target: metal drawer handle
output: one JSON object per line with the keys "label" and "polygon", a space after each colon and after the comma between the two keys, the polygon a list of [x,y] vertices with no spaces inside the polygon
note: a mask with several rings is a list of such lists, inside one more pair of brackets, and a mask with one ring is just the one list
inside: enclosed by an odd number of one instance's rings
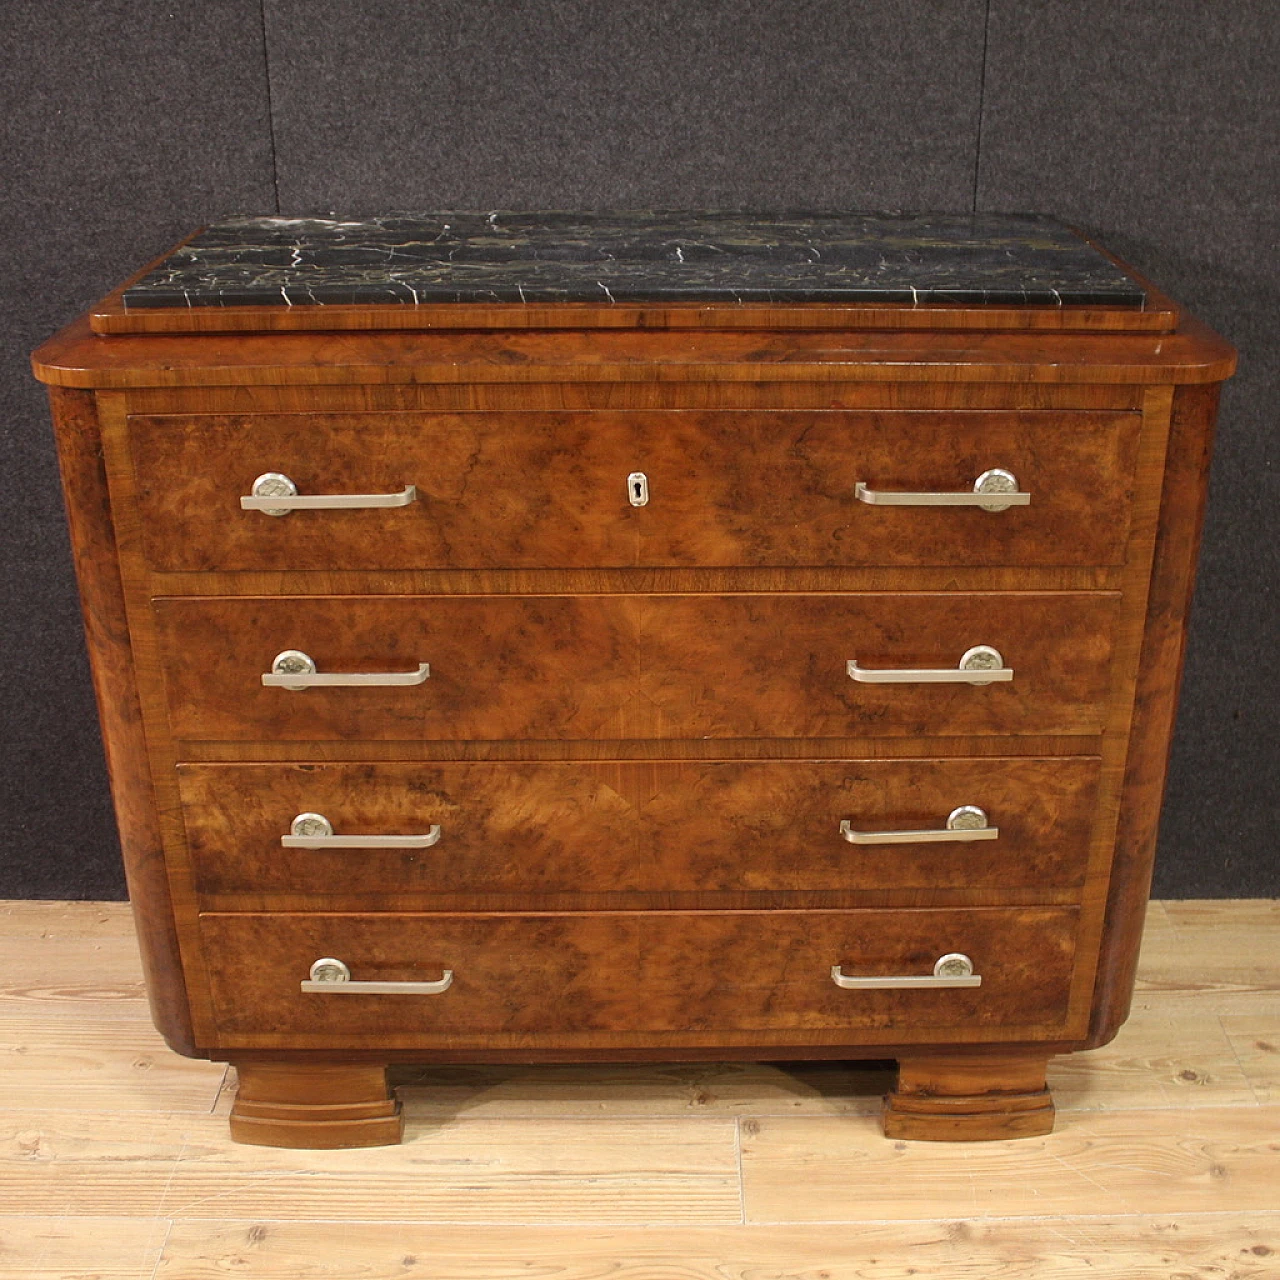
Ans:
{"label": "metal drawer handle", "polygon": [[422,849],[432,847],[440,841],[441,826],[431,825],[424,835],[336,835],[330,821],[323,815],[309,812],[299,814],[292,820],[290,834],[281,836],[280,842],[283,847],[314,850],[334,848],[355,849]]}
{"label": "metal drawer handle", "polygon": [[963,653],[957,668],[951,669],[869,669],[861,667],[853,658],[847,662],[847,673],[852,680],[864,683],[968,683],[974,685],[1012,681],[1014,673],[1012,668],[1005,667],[1002,656],[998,650],[986,645],[977,645]]}
{"label": "metal drawer handle", "polygon": [[310,968],[310,978],[299,983],[303,993],[334,994],[391,994],[430,995],[441,994],[452,985],[454,971],[446,969],[438,982],[402,982],[352,981],[349,968],[342,960],[326,957],[315,961]]}
{"label": "metal drawer handle", "polygon": [[840,823],[840,833],[848,843],[859,845],[903,844],[943,842],[968,842],[998,839],[1000,829],[989,825],[986,812],[977,806],[964,805],[956,808],[949,814],[944,829],[902,830],[867,832],[855,830],[847,819]]}
{"label": "metal drawer handle", "polygon": [[410,686],[422,684],[430,675],[429,663],[421,663],[415,671],[400,672],[346,673],[318,673],[314,660],[303,651],[287,650],[281,652],[273,659],[270,672],[261,675],[262,685],[297,691],[312,687],[356,686]]}
{"label": "metal drawer handle", "polygon": [[269,516],[282,517],[295,510],[308,510],[404,507],[417,500],[416,485],[406,485],[401,492],[385,494],[365,494],[299,495],[296,484],[283,473],[267,472],[256,478],[251,488],[251,496],[242,496],[239,503],[242,509],[260,511]]}
{"label": "metal drawer handle", "polygon": [[1015,476],[1007,470],[996,468],[983,472],[974,483],[972,491],[945,492],[913,492],[872,490],[863,482],[855,483],[855,497],[860,501],[873,505],[978,507],[989,512],[1000,512],[1014,506],[1030,506],[1031,493],[1020,491]]}
{"label": "metal drawer handle", "polygon": [[940,957],[934,965],[932,976],[853,977],[844,975],[839,965],[831,967],[831,976],[836,985],[843,989],[961,988],[971,988],[980,986],[983,978],[973,972],[973,963],[969,957],[961,953],[949,953]]}

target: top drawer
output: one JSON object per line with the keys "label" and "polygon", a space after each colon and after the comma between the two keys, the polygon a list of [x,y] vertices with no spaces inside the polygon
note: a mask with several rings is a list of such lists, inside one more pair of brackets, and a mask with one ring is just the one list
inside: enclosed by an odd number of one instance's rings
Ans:
{"label": "top drawer", "polygon": [[[1137,413],[1069,411],[828,411],[288,414],[131,416],[129,436],[147,558],[156,570],[438,569],[741,566],[1099,566],[1124,562],[1140,420]],[[265,472],[287,476],[302,497],[415,493],[403,506],[295,510],[279,517],[239,506]],[[973,492],[976,478],[996,468],[1011,474],[1031,503],[994,512],[969,505],[875,505],[854,497],[859,483],[876,494]],[[637,496],[634,473],[644,474],[644,491]]]}

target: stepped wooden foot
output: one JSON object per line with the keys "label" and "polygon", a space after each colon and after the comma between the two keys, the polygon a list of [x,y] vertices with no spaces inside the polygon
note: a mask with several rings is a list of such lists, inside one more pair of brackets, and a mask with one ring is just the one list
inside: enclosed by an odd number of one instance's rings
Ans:
{"label": "stepped wooden foot", "polygon": [[885,1097],[884,1130],[888,1138],[933,1141],[972,1141],[1032,1137],[1053,1131],[1055,1109],[1046,1081],[1047,1057],[973,1056],[925,1056],[900,1060],[897,1089]]}
{"label": "stepped wooden foot", "polygon": [[401,1142],[403,1129],[400,1105],[388,1090],[385,1068],[379,1066],[248,1063],[237,1066],[239,1085],[230,1118],[231,1138],[240,1143],[293,1148],[340,1148],[394,1145]]}

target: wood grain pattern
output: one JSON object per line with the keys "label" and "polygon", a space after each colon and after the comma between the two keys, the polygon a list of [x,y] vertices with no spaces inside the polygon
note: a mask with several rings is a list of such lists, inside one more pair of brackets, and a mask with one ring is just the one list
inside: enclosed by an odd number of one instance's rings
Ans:
{"label": "wood grain pattern", "polygon": [[0,1007],[0,1061],[3,1065],[4,1105],[10,1108],[128,1112],[156,1110],[208,1114],[216,1102],[225,1071],[224,1065],[180,1056],[169,1051],[160,1035],[141,1019],[128,1021],[102,1016],[50,1017],[40,1008],[21,1015]]}
{"label": "wood grain pattern", "polygon": [[757,1280],[762,1276],[814,1276],[829,1280],[899,1280],[912,1274],[997,1280],[1095,1280],[1099,1276],[1122,1276],[1127,1280],[1221,1280],[1273,1280],[1280,1243],[1280,1213],[1097,1215],[1053,1220],[986,1217],[981,1204],[952,1220],[824,1225],[821,1230],[782,1223],[731,1227],[601,1228],[520,1227],[474,1228],[392,1224],[282,1223],[257,1219],[177,1222],[167,1239],[156,1277],[186,1280],[223,1280],[227,1273],[251,1270],[256,1280],[347,1280],[356,1273],[364,1280],[480,1280],[535,1270],[550,1280],[651,1280],[656,1274],[677,1276],[682,1280]]}
{"label": "wood grain pattern", "polygon": [[[1223,904],[1203,900],[1164,904],[1165,927],[1145,932],[1140,960],[1143,972],[1137,988],[1141,992],[1181,992],[1204,995],[1211,1001],[1223,1001],[1233,993],[1280,993],[1274,957],[1267,952],[1267,943],[1280,925],[1280,900],[1259,899]],[[1188,952],[1197,955],[1194,969],[1184,962]]]}
{"label": "wood grain pattern", "polygon": [[[1251,1105],[1256,1101],[1277,1101],[1258,1092],[1258,1078],[1247,1060],[1248,1045],[1235,1038],[1231,1021],[1209,1005],[1194,1007],[1182,994],[1145,991],[1136,995],[1132,1014],[1119,1033],[1108,1045],[1088,1052],[1053,1059],[1048,1076],[1058,1112],[1153,1108],[1167,1108],[1188,1112],[1199,1107]],[[1266,1013],[1260,1009],[1255,1025],[1266,1023]]]}
{"label": "wood grain pattern", "polygon": [[307,1152],[227,1143],[221,1118],[190,1128],[190,1146],[164,1190],[160,1212],[177,1219],[256,1215],[278,1220],[307,1220],[326,1215],[366,1221],[523,1222],[598,1223],[603,1218],[636,1224],[655,1222],[730,1224],[742,1219],[734,1122],[727,1119],[616,1121],[586,1127],[577,1121],[496,1122],[460,1120],[445,1126],[406,1124],[406,1144],[369,1150]]}
{"label": "wood grain pattern", "polygon": [[[190,570],[624,566],[640,563],[641,513],[627,503],[626,476],[641,464],[633,424],[617,415],[525,415],[503,421],[487,414],[342,416],[133,417],[129,426],[147,558],[157,570]],[[408,483],[417,486],[417,501],[401,509],[297,512],[281,518],[239,509],[238,496],[249,494],[255,477],[267,471],[287,474],[304,494],[400,492]]]}
{"label": "wood grain pattern", "polygon": [[1208,328],[1186,316],[1175,334],[1080,334],[1065,343],[1061,334],[832,332],[804,333],[595,331],[591,332],[401,333],[210,335],[119,335],[103,342],[83,316],[43,344],[31,357],[37,378],[54,385],[100,388],[421,382],[440,383],[594,381],[920,381],[1049,383],[1216,383],[1232,375],[1235,351]]}
{"label": "wood grain pattern", "polygon": [[1047,1058],[1043,1055],[1007,1055],[963,1056],[935,1054],[919,1058],[901,1057],[896,1088],[885,1097],[884,1124],[886,1138],[950,1142],[1029,1138],[1051,1133],[1054,1126],[1054,1105],[1046,1083]]}
{"label": "wood grain pattern", "polygon": [[155,1024],[176,1053],[194,1053],[194,1042],[163,850],[151,792],[148,755],[136,685],[124,596],[116,554],[115,530],[106,480],[96,405],[90,394],[54,388],[49,393],[87,644],[122,851]]}
{"label": "wood grain pattern", "polygon": [[[180,1113],[14,1109],[0,1112],[0,1201],[7,1214],[53,1214],[71,1216],[115,1215],[134,1218],[159,1216],[162,1193],[183,1150],[189,1126],[200,1126],[200,1118]],[[225,1121],[219,1117],[218,1128],[225,1143]]]}
{"label": "wood grain pattern", "polygon": [[[1082,566],[1119,564],[1125,549],[1139,419],[1133,414],[964,412],[770,413],[535,414],[225,415],[133,417],[128,426],[144,542],[151,566],[160,571],[659,566]],[[418,500],[405,508],[296,512],[281,518],[238,509],[238,500],[265,471],[288,474],[303,494],[395,493],[415,483]],[[975,508],[879,508],[854,500],[856,482],[884,490],[967,491],[986,469],[1011,470],[1033,505],[992,514]],[[637,469],[649,476],[649,506],[629,506],[625,477]]]}
{"label": "wood grain pattern", "polygon": [[124,392],[129,416],[217,414],[229,415],[487,411],[524,411],[529,412],[670,410],[933,409],[1034,411],[1039,410],[1141,410],[1144,388],[1134,385],[1082,382],[1061,384],[955,383],[932,381],[870,382],[853,379],[820,383],[782,382],[741,383],[719,380],[673,383],[649,381],[608,384],[595,382],[455,383],[354,383],[316,386],[255,384],[238,386],[138,387]]}
{"label": "wood grain pattern", "polygon": [[[610,600],[571,597],[454,599],[369,597],[364,599],[250,600],[161,599],[154,606],[162,645],[171,724],[175,738],[249,739],[330,738],[338,739],[609,738],[624,736],[625,713],[635,703],[639,657],[634,610]],[[419,686],[313,689],[298,692],[261,686],[260,677],[284,648],[306,650],[322,671],[411,671],[429,662],[431,677]]]}
{"label": "wood grain pattern", "polygon": [[1255,1099],[1261,1104],[1280,1103],[1280,1008],[1254,1014],[1230,1014],[1220,1017],[1220,1023]]}
{"label": "wood grain pattern", "polygon": [[[603,891],[659,894],[698,890],[802,890],[956,888],[1051,890],[1077,888],[1084,878],[1096,800],[1097,758],[1033,758],[751,762],[552,762],[235,765],[182,765],[178,774],[189,847],[201,893],[270,892],[313,894],[502,892],[523,895]],[[342,835],[410,834],[441,826],[440,843],[423,850],[299,850],[280,847],[296,813],[322,812]],[[838,832],[843,819],[867,831],[940,828],[953,807],[979,804],[1000,838],[971,844],[850,845]]]}
{"label": "wood grain pattern", "polygon": [[[877,735],[980,733],[1092,734],[1102,728],[1120,599],[1105,593],[916,594],[903,591],[892,595],[681,597],[652,597],[641,603],[642,689],[657,711],[661,737],[816,737],[869,731]],[[994,644],[1015,674],[1013,681],[980,687],[965,684],[881,685],[853,682],[843,670],[850,658],[869,668],[955,667],[970,644]]]}
{"label": "wood grain pattern", "polygon": [[[818,737],[858,734],[1097,734],[1102,727],[1119,596],[1104,593],[914,594],[903,595],[466,598],[159,599],[155,602],[173,735],[179,739],[244,740],[339,739],[404,740]],[[875,685],[853,682],[844,669],[849,658],[869,667],[953,667],[974,644],[994,644],[1015,672],[1014,681],[996,684]],[[428,661],[432,677],[419,686],[288,690],[260,685],[278,651],[305,650],[323,671],[404,671]]]}
{"label": "wood grain pattern", "polygon": [[15,939],[39,940],[45,942],[64,939],[80,941],[105,939],[134,941],[136,937],[136,931],[126,903],[60,900],[0,900],[0,946],[4,940]]}
{"label": "wood grain pattern", "polygon": [[237,1070],[238,1086],[229,1118],[230,1135],[235,1142],[285,1148],[338,1149],[394,1145],[402,1140],[403,1122],[400,1105],[388,1089],[385,1069],[371,1066],[315,1064],[301,1067],[243,1063]]}
{"label": "wood grain pattern", "polygon": [[[641,565],[764,566],[856,565],[957,568],[1119,564],[1124,560],[1140,419],[1130,414],[957,412],[672,414],[638,420],[636,454],[649,479],[650,503],[641,513]],[[993,466],[1009,470],[1032,496],[1031,506],[994,513],[975,508],[884,507],[851,500],[859,481],[876,490],[971,492],[978,477]]]}
{"label": "wood grain pattern", "polygon": [[[679,1031],[691,1042],[714,1043],[718,1030],[759,1031],[762,1043],[811,1030],[845,1031],[858,1044],[928,1035],[969,1041],[1012,1037],[1011,1024],[1034,1039],[1063,1038],[1077,912],[1069,907],[894,912],[632,913],[493,915],[206,914],[201,919],[206,946],[219,960],[212,984],[223,1047],[293,1045],[369,1048],[469,1044],[485,1048],[492,1035],[521,1036],[523,1044],[553,1046],[561,1033],[613,1033],[613,1042],[643,1044],[645,1032]],[[833,964],[858,975],[929,974],[937,957],[956,950],[971,955],[984,984],[978,989],[844,991],[829,976]],[[454,984],[440,996],[305,995],[297,985],[321,955],[343,959],[357,981],[433,981],[450,969]]]}
{"label": "wood grain pattern", "polygon": [[1159,531],[1156,543],[1128,757],[1094,1001],[1095,1010],[1090,1045],[1101,1045],[1114,1036],[1128,1012],[1146,903],[1149,896],[1158,825],[1180,684],[1190,604],[1205,503],[1219,387],[1179,388],[1173,400]]}
{"label": "wood grain pattern", "polygon": [[[296,762],[301,758],[311,762],[435,760],[440,761],[498,761],[575,760],[605,762],[645,760],[867,759],[1007,757],[1009,740],[996,736],[965,735],[945,738],[921,736],[879,737],[868,735],[855,737],[794,739],[655,740],[460,742],[341,742],[301,739],[290,742],[181,742],[183,758],[193,762]],[[1069,737],[1028,734],[1019,736],[1016,744],[1025,754],[1052,758],[1096,753],[1101,738],[1093,736]]]}
{"label": "wood grain pattern", "polygon": [[132,927],[128,936],[102,938],[70,938],[54,949],[40,947],[34,939],[23,937],[0,937],[0,1017],[34,1018],[74,1022],[87,1018],[105,1018],[145,1022],[149,1015],[147,987],[140,967],[139,942]]}
{"label": "wood grain pattern", "polygon": [[1054,1134],[1019,1141],[1016,1146],[884,1143],[869,1122],[854,1119],[776,1118],[744,1123],[743,1156],[747,1222],[916,1220],[925,1204],[931,1217],[963,1218],[974,1213],[976,1205],[1000,1204],[1004,1216],[1050,1218],[1087,1212],[1089,1206],[1106,1206],[1109,1212],[1164,1214],[1271,1212],[1275,1206],[1275,1151],[1280,1115],[1275,1109],[1233,1108],[1197,1110],[1192,1124],[1183,1110],[1078,1114],[1062,1119]]}
{"label": "wood grain pattern", "polygon": [[98,1215],[195,1219],[258,1214],[276,1220],[346,1219],[359,1221],[532,1222],[590,1223],[602,1221],[730,1224],[742,1220],[734,1123],[731,1119],[612,1121],[584,1127],[579,1121],[458,1121],[448,1126],[409,1126],[406,1145],[364,1150],[311,1152],[231,1143],[224,1118],[138,1114],[118,1117],[69,1112],[0,1112],[0,1195],[8,1213]]}
{"label": "wood grain pattern", "polygon": [[171,1224],[166,1220],[145,1218],[41,1216],[21,1215],[0,1219],[0,1263],[8,1280],[143,1280],[154,1275]]}
{"label": "wood grain pattern", "polygon": [[918,592],[1111,591],[1124,587],[1128,575],[1123,567],[961,568],[824,567],[790,568],[756,566],[709,570],[684,567],[537,570],[266,570],[229,573],[195,571],[146,574],[150,596],[276,596],[288,598],[323,595],[429,595],[446,597],[482,594],[538,596],[555,595],[691,594],[700,592],[761,594],[780,591],[803,594],[887,592],[907,589]]}

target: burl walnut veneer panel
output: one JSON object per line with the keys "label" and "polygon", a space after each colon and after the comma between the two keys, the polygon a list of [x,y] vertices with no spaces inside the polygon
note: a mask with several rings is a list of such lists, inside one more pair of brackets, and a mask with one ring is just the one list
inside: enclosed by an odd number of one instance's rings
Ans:
{"label": "burl walnut veneer panel", "polygon": [[[1073,412],[831,412],[454,414],[134,416],[129,435],[148,560],[159,571],[536,567],[923,565],[971,566],[1112,565],[1123,561],[1140,419],[1138,414]],[[879,490],[963,491],[994,465],[1011,472],[1033,503],[999,513],[970,509],[878,507],[854,499],[857,482]],[[414,484],[417,500],[397,510],[296,511],[279,518],[238,507],[259,474],[287,474],[301,494],[396,493]],[[649,506],[630,505],[625,477],[634,470],[646,473]]]}
{"label": "burl walnut veneer panel", "polygon": [[[1114,593],[1010,593],[679,596],[168,598],[155,601],[172,731],[177,740],[305,740],[605,739],[707,737],[836,737],[875,734],[1097,734],[1103,726],[1119,597]],[[846,674],[849,659],[869,668],[955,668],[970,646],[994,645],[1014,679],[994,684],[863,685]],[[431,675],[417,686],[288,689],[261,685],[278,652],[305,651],[323,672],[406,672],[428,663]]]}
{"label": "burl walnut veneer panel", "polygon": [[[1002,1026],[1038,1027],[1044,1040],[1062,1036],[1074,953],[1075,907],[900,912],[562,913],[551,915],[391,915],[205,914],[200,921],[206,945],[223,959],[214,980],[214,998],[226,1044],[280,1045],[295,1037],[304,1044],[446,1043],[463,1033],[487,1037],[602,1032],[636,1043],[642,1032],[687,1033],[694,1042],[720,1031],[758,1031],[775,1040],[804,1031],[867,1033],[873,1043],[913,1040],[943,1027],[983,1041],[1000,1040]],[[983,978],[983,987],[929,991],[841,991],[830,978],[833,964],[861,977],[928,970],[948,950],[969,953]],[[317,956],[335,956],[349,965],[355,981],[436,981],[448,969],[453,983],[440,996],[325,996],[300,993],[299,984]]]}
{"label": "burl walnut veneer panel", "polygon": [[[1066,890],[1083,884],[1101,766],[1096,757],[966,759],[730,761],[267,764],[182,764],[177,773],[197,886],[203,893],[384,894],[392,887],[403,893],[545,893],[960,888]],[[440,826],[439,841],[427,849],[299,849],[280,846],[296,814],[322,813],[340,835],[412,834]],[[940,828],[953,808],[981,806],[999,838],[969,843],[853,845],[840,834],[840,823],[871,832]]]}

